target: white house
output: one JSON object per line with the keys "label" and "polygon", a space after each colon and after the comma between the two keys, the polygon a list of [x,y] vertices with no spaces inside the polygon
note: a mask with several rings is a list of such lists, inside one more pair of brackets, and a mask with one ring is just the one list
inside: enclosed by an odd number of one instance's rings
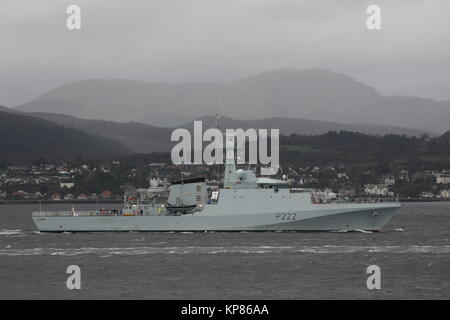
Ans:
{"label": "white house", "polygon": [[375,185],[367,184],[369,185],[365,185],[364,190],[365,193],[369,195],[382,196],[393,196],[393,192],[389,191],[388,187],[385,185]]}
{"label": "white house", "polygon": [[349,180],[349,178],[347,174],[345,173],[338,173],[338,179],[344,179]]}
{"label": "white house", "polygon": [[421,198],[432,198],[434,197],[433,193],[429,192],[422,192],[420,195]]}
{"label": "white house", "polygon": [[150,187],[156,187],[162,183],[162,181],[158,178],[151,178],[150,177],[149,182]]}
{"label": "white house", "polygon": [[436,184],[450,184],[450,175],[448,174],[437,173],[436,176]]}
{"label": "white house", "polygon": [[315,192],[315,196],[321,199],[329,200],[338,198],[337,197],[337,194],[335,193],[331,190],[327,188],[326,188],[322,191],[317,191]]}
{"label": "white house", "polygon": [[441,198],[450,199],[450,190],[443,190],[439,193],[439,197]]}
{"label": "white house", "polygon": [[383,178],[384,183],[386,186],[390,186],[394,185],[396,181],[395,176],[391,175],[384,175]]}
{"label": "white house", "polygon": [[74,183],[72,182],[60,182],[60,188],[65,188],[69,189],[74,187]]}

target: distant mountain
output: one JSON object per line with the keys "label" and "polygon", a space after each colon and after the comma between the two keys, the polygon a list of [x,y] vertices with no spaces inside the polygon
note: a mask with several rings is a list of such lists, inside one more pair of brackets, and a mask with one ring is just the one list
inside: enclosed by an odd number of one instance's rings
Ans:
{"label": "distant mountain", "polygon": [[[441,133],[450,129],[450,101],[440,101],[411,97],[385,97],[372,88],[348,76],[320,69],[302,70],[285,69],[266,72],[226,84],[210,83],[183,83],[179,84],[149,83],[131,80],[92,80],[80,81],[57,88],[17,108],[24,111],[66,114],[85,119],[98,119],[124,122],[137,121],[158,126],[178,126],[183,123],[218,112],[223,116],[237,119],[252,120],[259,120],[277,117],[299,119],[299,118],[342,123],[365,123],[413,128]],[[216,97],[220,106],[216,109]]]}
{"label": "distant mountain", "polygon": [[131,80],[85,80],[57,88],[30,102],[15,108],[27,112],[41,112],[71,115],[79,118],[109,120],[121,122],[137,121],[158,126],[175,126],[198,117],[213,114],[211,101],[215,101],[218,85],[201,83],[189,84],[153,84]]}
{"label": "distant mountain", "polygon": [[[146,153],[158,151],[170,151],[173,144],[169,141],[173,128],[157,127],[136,122],[124,123],[100,120],[87,120],[65,115],[45,113],[30,113],[30,115],[44,119],[65,127],[74,128],[119,141],[128,147],[131,152],[140,153]],[[288,135],[295,133],[302,135],[314,135],[326,133],[330,131],[351,131],[375,135],[396,134],[411,136],[418,136],[424,134],[433,135],[432,133],[420,130],[397,127],[392,127],[372,125],[356,124],[351,125],[329,122],[299,119],[275,118],[249,121],[245,120],[236,120],[225,117],[220,118],[220,127],[234,129],[241,128],[246,129],[250,128],[261,129],[279,128],[282,135]],[[215,127],[215,117],[210,116],[201,118],[204,129]],[[192,130],[193,122],[189,122],[179,126]]]}
{"label": "distant mountain", "polygon": [[97,159],[108,158],[128,152],[127,148],[118,142],[101,136],[91,134],[75,129],[62,127],[51,122],[28,115],[10,112],[5,108],[0,108],[0,160],[8,162],[30,162],[40,159],[45,159],[49,161],[55,161],[73,160],[79,158],[90,159],[95,158]]}

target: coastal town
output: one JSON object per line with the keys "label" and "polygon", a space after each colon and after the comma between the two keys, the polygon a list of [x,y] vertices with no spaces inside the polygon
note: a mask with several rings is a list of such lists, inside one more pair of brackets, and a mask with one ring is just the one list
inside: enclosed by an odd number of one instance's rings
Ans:
{"label": "coastal town", "polygon": [[[0,170],[0,201],[35,201],[39,200],[54,201],[117,201],[122,199],[125,192],[132,190],[169,186],[171,181],[202,176],[206,177],[210,186],[220,186],[221,176],[221,169],[217,166],[198,165],[184,166],[178,166],[168,163],[142,163],[133,165],[116,161],[73,164],[63,163],[57,164],[13,165],[3,166]],[[290,165],[282,165],[276,178],[285,180],[293,187],[312,188],[324,198],[332,199],[341,198],[368,197],[398,197],[402,199],[412,199],[421,201],[450,200],[450,170],[412,172],[402,169],[396,172],[379,175],[369,171],[359,171],[351,167],[346,168],[329,166],[323,167],[297,167]],[[255,166],[251,168],[257,173],[259,168]]]}

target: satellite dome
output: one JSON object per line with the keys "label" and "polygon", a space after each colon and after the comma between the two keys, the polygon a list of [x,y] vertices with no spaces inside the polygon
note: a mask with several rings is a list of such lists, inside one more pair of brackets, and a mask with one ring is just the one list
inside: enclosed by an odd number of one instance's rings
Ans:
{"label": "satellite dome", "polygon": [[235,171],[237,172],[236,173],[239,178],[241,178],[245,176],[246,174],[246,173],[243,169],[239,169]]}

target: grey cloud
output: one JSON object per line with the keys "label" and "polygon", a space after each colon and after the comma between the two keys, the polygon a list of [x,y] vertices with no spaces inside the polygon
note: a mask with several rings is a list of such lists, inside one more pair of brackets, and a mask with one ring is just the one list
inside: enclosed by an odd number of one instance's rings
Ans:
{"label": "grey cloud", "polygon": [[[444,0],[428,1],[373,1],[221,0],[170,0],[150,1],[50,0],[46,1],[18,0],[3,0],[0,5],[0,104],[14,105],[23,103],[57,86],[79,80],[95,78],[123,78],[157,82],[175,82],[194,81],[227,82],[259,72],[281,68],[295,68],[299,69],[319,67],[350,75],[386,94],[414,95],[439,99],[449,99],[450,72],[450,24],[447,17],[450,7],[450,3]],[[371,32],[365,28],[365,8],[370,4],[379,4],[382,10],[383,31]],[[65,9],[70,4],[79,4],[82,10],[82,31],[68,31],[65,27]]]}

